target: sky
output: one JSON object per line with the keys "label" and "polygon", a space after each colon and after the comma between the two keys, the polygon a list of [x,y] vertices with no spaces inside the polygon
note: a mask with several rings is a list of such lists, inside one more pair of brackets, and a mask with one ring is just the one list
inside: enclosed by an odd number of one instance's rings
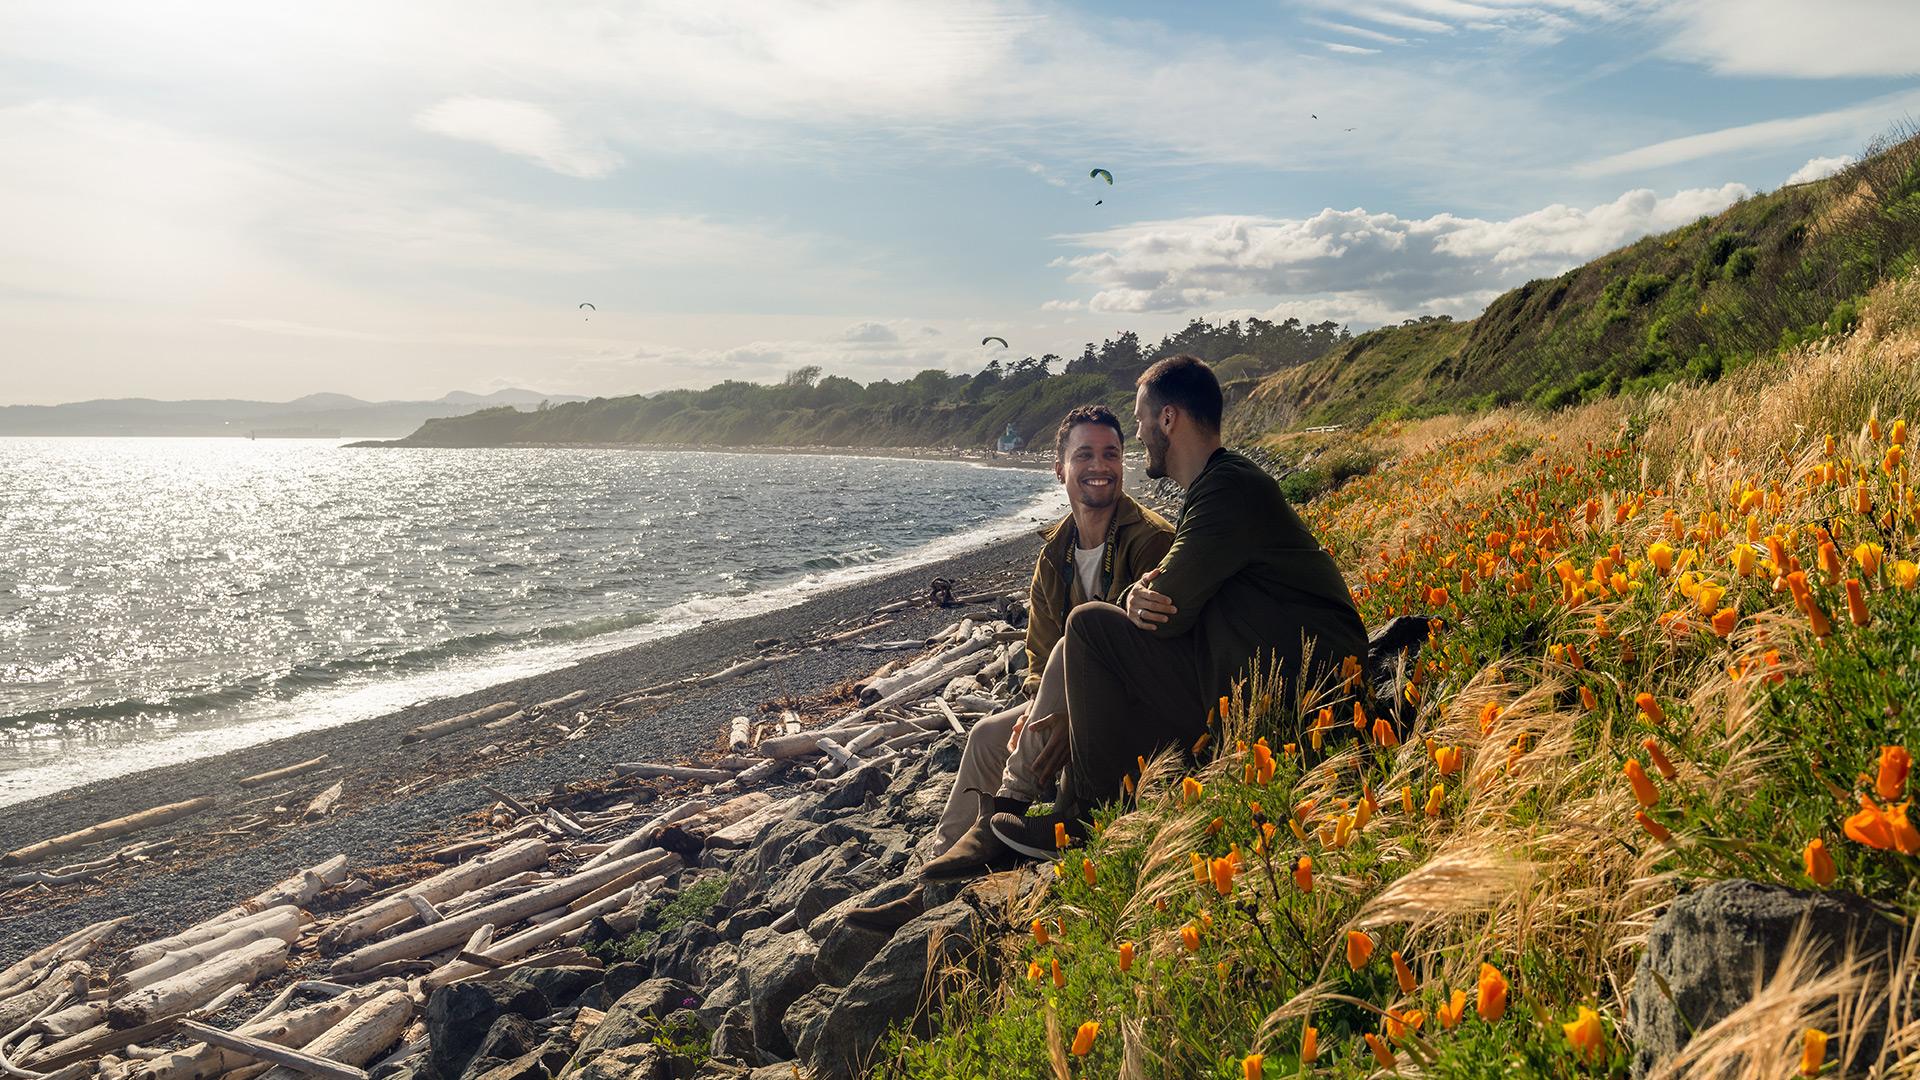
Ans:
{"label": "sky", "polygon": [[1207,4],[864,0],[669,0],[660,3],[16,0],[0,11],[0,405],[112,397],[285,399],[326,390],[380,401],[513,387],[605,397],[736,379],[771,381],[807,364],[863,381],[982,367],[1000,334],[1018,355],[1064,354],[1131,328],[1152,339],[1199,316],[1331,319],[1359,330],[1423,313],[1470,317],[1501,292],[1786,183],[1828,175],[1920,111],[1920,4],[1905,0],[1304,0]]}

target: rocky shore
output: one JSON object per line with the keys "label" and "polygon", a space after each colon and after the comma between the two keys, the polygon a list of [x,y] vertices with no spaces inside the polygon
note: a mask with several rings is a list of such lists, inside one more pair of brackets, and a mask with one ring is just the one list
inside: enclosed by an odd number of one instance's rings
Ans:
{"label": "rocky shore", "polygon": [[[928,972],[966,951],[999,894],[949,894],[892,940],[841,923],[838,910],[900,895],[914,848],[939,811],[966,725],[1015,693],[1030,541],[1021,540],[821,597],[773,615],[714,625],[557,672],[350,726],[81,789],[0,811],[10,850],[0,881],[0,1057],[29,1072],[177,1080],[288,1068],[266,1042],[311,1052],[294,1070],[349,1080],[368,1074],[529,1080],[562,1075],[794,1075],[853,1075],[889,1027],[924,1006]],[[934,604],[925,583],[936,574],[948,583]]]}

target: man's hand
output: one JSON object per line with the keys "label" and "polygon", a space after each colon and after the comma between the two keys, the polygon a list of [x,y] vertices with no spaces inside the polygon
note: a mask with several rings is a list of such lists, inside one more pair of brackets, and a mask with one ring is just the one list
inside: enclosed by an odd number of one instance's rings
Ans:
{"label": "man's hand", "polygon": [[1043,781],[1050,780],[1066,767],[1071,757],[1071,743],[1065,713],[1055,713],[1045,717],[1032,720],[1028,726],[1031,734],[1046,734],[1047,741],[1035,758],[1033,764],[1034,774]]}
{"label": "man's hand", "polygon": [[1141,629],[1151,631],[1167,621],[1178,609],[1169,597],[1152,589],[1151,584],[1161,573],[1159,567],[1146,572],[1128,591],[1126,599],[1126,612],[1132,622]]}

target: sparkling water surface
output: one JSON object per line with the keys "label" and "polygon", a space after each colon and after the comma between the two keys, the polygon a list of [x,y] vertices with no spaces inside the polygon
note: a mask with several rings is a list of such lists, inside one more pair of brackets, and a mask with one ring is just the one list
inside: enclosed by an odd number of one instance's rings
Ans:
{"label": "sparkling water surface", "polygon": [[862,576],[887,572],[1028,529],[1065,506],[1048,472],[861,457],[588,449],[372,450],[315,440],[0,438],[0,805],[91,780],[378,714],[402,705],[560,666],[594,652],[672,633],[705,620],[767,610]]}

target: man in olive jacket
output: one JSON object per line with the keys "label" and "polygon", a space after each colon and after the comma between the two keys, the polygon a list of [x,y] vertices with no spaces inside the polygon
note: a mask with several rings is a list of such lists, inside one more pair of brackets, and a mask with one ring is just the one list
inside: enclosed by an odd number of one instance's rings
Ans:
{"label": "man in olive jacket", "polygon": [[990,826],[1001,840],[1023,854],[1045,859],[1055,854],[1055,822],[1081,837],[1093,805],[1115,797],[1139,756],[1151,756],[1170,745],[1191,745],[1203,731],[1212,705],[1255,665],[1278,673],[1289,695],[1324,685],[1347,657],[1366,656],[1366,632],[1341,574],[1264,469],[1220,444],[1221,392],[1212,371],[1198,358],[1180,355],[1156,362],[1140,377],[1135,409],[1150,476],[1170,476],[1188,492],[1167,557],[1113,602],[1076,607],[1068,618],[1063,642],[1069,740],[1049,746],[1035,768],[1069,757],[1071,766],[1052,815],[1041,819],[999,812]]}
{"label": "man in olive jacket", "polygon": [[[978,721],[969,732],[953,787],[930,847],[937,856],[921,867],[920,877],[933,880],[972,877],[1014,857],[994,836],[989,823],[994,812],[1021,813],[1048,794],[1065,758],[1042,759],[1065,725],[1066,683],[1059,645],[1070,611],[1089,602],[1117,598],[1126,587],[1163,560],[1173,541],[1173,525],[1122,492],[1125,467],[1123,426],[1111,410],[1095,404],[1075,409],[1064,418],[1056,434],[1056,474],[1067,490],[1071,512],[1043,534],[1046,542],[1036,562],[1030,590],[1025,689],[1030,701]],[[874,929],[891,930],[923,910],[918,889],[898,901],[849,913],[849,920]]]}

